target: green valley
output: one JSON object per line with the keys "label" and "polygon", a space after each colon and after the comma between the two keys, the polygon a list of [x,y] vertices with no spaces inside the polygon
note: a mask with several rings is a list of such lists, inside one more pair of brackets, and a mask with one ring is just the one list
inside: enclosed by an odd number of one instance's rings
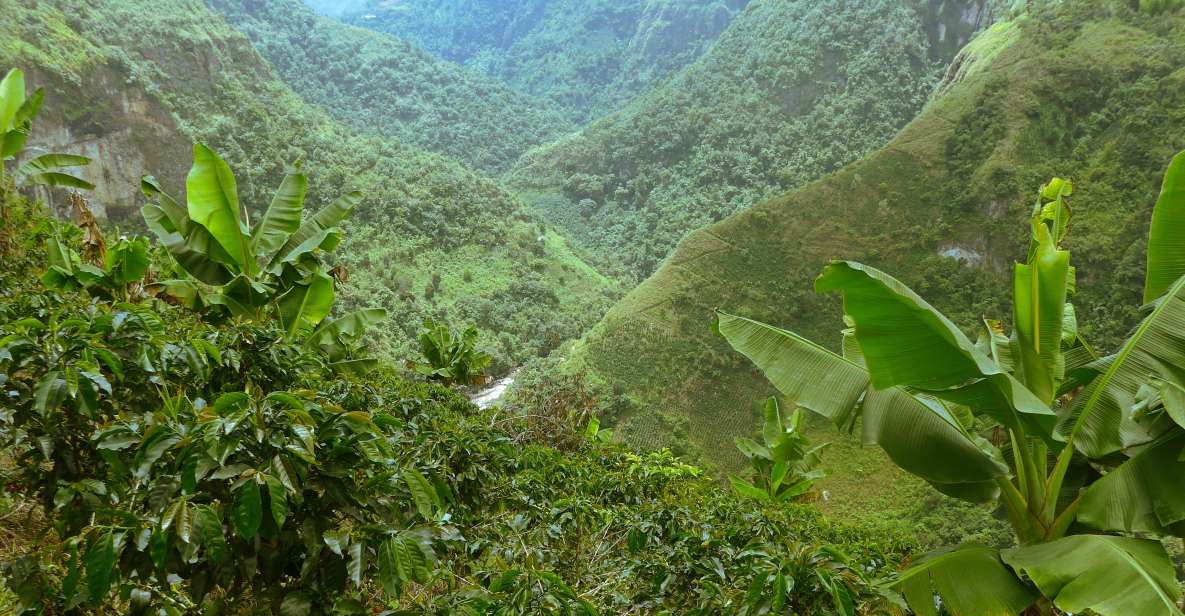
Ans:
{"label": "green valley", "polygon": [[514,163],[525,151],[573,130],[575,126],[563,118],[559,109],[531,97],[516,93],[503,83],[469,73],[462,68],[413,49],[407,42],[349,27],[316,15],[297,0],[276,0],[245,2],[217,0],[208,5],[225,16],[229,25],[247,35],[261,55],[273,66],[278,76],[305,100],[322,107],[333,118],[357,131],[378,134],[430,152],[442,154],[488,173],[500,173]]}
{"label": "green valley", "polygon": [[[186,140],[203,141],[225,155],[236,170],[244,203],[264,204],[283,165],[302,158],[314,186],[340,186],[361,190],[365,196],[349,232],[357,238],[340,260],[353,274],[345,305],[377,304],[404,318],[376,334],[388,357],[403,357],[422,320],[431,317],[477,322],[489,336],[503,370],[579,334],[603,309],[616,287],[577,258],[569,246],[500,185],[453,162],[404,144],[348,129],[302,99],[276,77],[248,40],[210,10],[179,3],[148,12],[145,5],[124,2],[84,3],[67,0],[30,7],[6,1],[5,11],[21,17],[5,23],[10,32],[2,61],[30,67],[49,85],[47,147],[81,145],[101,161],[104,184],[122,185],[114,200],[103,205],[112,221],[124,221],[133,215],[139,175],[154,175],[175,193],[188,162]],[[43,49],[19,42],[46,32],[55,43]]]}
{"label": "green valley", "polygon": [[758,0],[749,4],[705,56],[658,88],[575,134],[527,154],[511,172],[509,181],[546,216],[591,251],[598,266],[629,279],[643,279],[655,270],[684,234],[849,164],[888,141],[921,107],[958,47],[987,17],[988,8],[981,2],[869,2],[793,2]]}
{"label": "green valley", "polygon": [[[644,408],[618,427],[625,439],[650,448],[672,442],[674,425],[707,457],[729,466],[736,463],[732,437],[746,433],[759,402],[770,391],[763,378],[709,331],[714,307],[788,327],[827,347],[838,348],[840,308],[833,298],[813,293],[813,280],[831,259],[855,259],[895,272],[900,279],[964,327],[1009,314],[1005,274],[1028,240],[1019,225],[1034,202],[1034,188],[1057,174],[1075,179],[1072,247],[1079,272],[1077,305],[1089,339],[1100,349],[1113,349],[1137,321],[1145,230],[1165,163],[1185,145],[1182,20],[1087,5],[1055,9],[995,25],[973,42],[925,110],[883,149],[844,170],[689,235],[657,272],[620,302],[572,353],[607,382],[623,384]],[[870,501],[868,481],[850,482],[836,469],[837,488],[859,507]],[[875,459],[859,464],[875,470]]]}
{"label": "green valley", "polygon": [[425,615],[454,616],[1185,616],[1185,154],[1185,0],[0,0],[0,613],[255,616]]}

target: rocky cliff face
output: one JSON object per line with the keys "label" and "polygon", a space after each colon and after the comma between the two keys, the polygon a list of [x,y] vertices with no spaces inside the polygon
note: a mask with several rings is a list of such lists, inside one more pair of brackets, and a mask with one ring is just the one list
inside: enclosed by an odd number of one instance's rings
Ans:
{"label": "rocky cliff face", "polygon": [[[65,80],[59,76],[36,70],[30,71],[31,82],[47,87],[47,102],[26,147],[26,157],[52,151],[75,153],[90,157],[93,162],[79,174],[97,187],[89,198],[97,217],[115,222],[138,221],[137,211],[144,200],[139,190],[140,178],[145,175],[175,176],[188,162],[187,139],[182,136],[171,114],[154,98],[142,90],[130,85],[122,70],[111,66],[103,66],[88,72],[76,83]],[[54,206],[66,203],[59,191],[42,191],[41,197]]]}
{"label": "rocky cliff face", "polygon": [[1001,11],[998,7],[999,2],[991,0],[928,0],[926,20],[928,38],[930,42],[931,57],[948,63],[968,43],[975,34],[992,23]]}

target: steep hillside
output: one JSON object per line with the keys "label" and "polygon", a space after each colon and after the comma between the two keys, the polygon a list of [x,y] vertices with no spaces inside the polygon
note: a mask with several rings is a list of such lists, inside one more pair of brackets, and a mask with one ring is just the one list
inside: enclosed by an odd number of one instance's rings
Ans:
{"label": "steep hillside", "polygon": [[248,36],[263,57],[271,63],[280,77],[303,98],[324,108],[332,117],[357,130],[371,132],[460,160],[470,166],[495,174],[506,170],[525,151],[575,128],[556,108],[543,99],[536,99],[517,93],[498,81],[480,76],[386,35],[345,25],[317,14],[297,0],[210,0],[209,5],[223,14],[231,25]]}
{"label": "steep hillside", "polygon": [[[1011,262],[1022,255],[1028,235],[1026,224],[1037,188],[1054,175],[1075,180],[1072,249],[1077,267],[1079,319],[1085,336],[1100,349],[1111,349],[1138,317],[1129,307],[1140,304],[1145,231],[1166,163],[1185,141],[1185,15],[1135,15],[1125,6],[1091,2],[996,25],[977,39],[959,59],[941,96],[881,151],[828,177],[691,234],[653,276],[614,307],[574,353],[575,363],[624,388],[647,409],[625,420],[617,432],[636,444],[653,446],[671,442],[680,431],[708,457],[732,465],[733,436],[751,431],[756,403],[771,392],[763,377],[708,329],[713,307],[786,326],[834,349],[838,345],[841,316],[837,300],[812,293],[812,281],[831,258],[856,259],[891,272],[961,324],[971,325],[983,316],[1007,319]],[[831,509],[900,507],[899,476],[876,462],[876,453],[851,448],[829,454]]]}
{"label": "steep hillside", "polygon": [[850,163],[887,142],[921,108],[952,55],[987,17],[985,0],[933,0],[917,3],[898,0],[842,1],[753,0],[705,56],[665,84],[618,112],[563,140],[528,154],[513,170],[510,181],[552,221],[593,252],[599,266],[639,279],[649,276],[685,234]]}
{"label": "steep hillside", "polygon": [[523,93],[554,101],[565,109],[580,124],[609,112],[634,96],[649,89],[702,54],[748,0],[488,0],[480,2],[449,0],[370,0],[361,8],[344,15],[346,21],[406,38],[443,57],[505,81]]}
{"label": "steep hillside", "polygon": [[413,336],[425,316],[474,321],[488,331],[502,332],[488,340],[503,367],[537,354],[584,330],[609,300],[608,282],[572,254],[564,240],[523,210],[521,203],[496,184],[449,160],[385,139],[361,135],[342,126],[283,86],[249,41],[202,4],[185,0],[154,2],[59,0],[30,4],[14,0],[0,0],[0,65],[25,66],[50,93],[34,146],[96,154],[101,158],[88,177],[103,188],[97,199],[114,221],[125,227],[138,225],[136,188],[141,174],[152,173],[173,193],[181,193],[192,141],[202,140],[224,154],[236,172],[241,200],[256,209],[265,207],[287,163],[302,157],[311,179],[311,208],[355,187],[367,196],[351,220],[349,250],[342,258],[353,276],[342,309],[374,304],[388,309],[393,319],[374,335],[380,347],[394,357],[407,357]]}

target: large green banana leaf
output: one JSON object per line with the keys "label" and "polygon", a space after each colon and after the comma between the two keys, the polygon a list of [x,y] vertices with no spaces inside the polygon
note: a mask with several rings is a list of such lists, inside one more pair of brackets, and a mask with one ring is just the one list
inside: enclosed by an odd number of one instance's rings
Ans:
{"label": "large green banana leaf", "polygon": [[1172,160],[1165,176],[1161,193],[1154,210],[1149,236],[1144,300],[1147,304],[1160,297],[1179,279],[1185,275],[1185,152],[1181,152]]}
{"label": "large green banana leaf", "polygon": [[254,268],[254,260],[249,248],[250,238],[242,223],[236,182],[230,167],[214,152],[204,145],[196,144],[193,149],[194,161],[186,180],[187,213],[192,221],[206,228],[226,253],[232,256],[239,271],[251,276]]}
{"label": "large green banana leaf", "polygon": [[366,309],[351,313],[337,319],[325,321],[310,335],[306,342],[306,346],[318,348],[333,361],[344,356],[350,347],[365,331],[369,327],[381,321],[387,317],[386,311],[381,309]]}
{"label": "large green banana leaf", "polygon": [[1180,459],[1185,443],[1185,433],[1177,429],[1168,437],[1142,450],[1095,482],[1085,491],[1077,517],[1078,521],[1101,530],[1169,534],[1177,534],[1185,517],[1185,491],[1181,482],[1185,475],[1185,461]]}
{"label": "large green banana leaf", "polygon": [[268,267],[269,271],[278,272],[281,264],[287,262],[292,263],[303,254],[323,246],[327,238],[361,200],[362,193],[355,191],[344,195],[325,207],[309,218],[292,234],[276,253]]}
{"label": "large green banana leaf", "polygon": [[0,160],[8,160],[13,158],[21,152],[29,135],[33,118],[39,113],[44,97],[44,90],[39,88],[19,106],[15,114],[10,120],[8,129],[0,129]]}
{"label": "large green banana leaf", "polygon": [[868,372],[861,367],[795,334],[763,323],[717,311],[717,331],[738,351],[747,356],[788,399],[843,426],[851,425],[862,403],[864,410],[864,436],[867,443],[880,445],[894,462],[907,471],[925,479],[937,489],[953,496],[974,501],[989,501],[997,495],[995,479],[1008,476],[1008,467],[967,432],[960,423],[935,400],[917,398],[899,388],[872,390]]}
{"label": "large green banana leaf", "polygon": [[274,254],[300,226],[308,184],[307,176],[300,172],[297,164],[285,177],[276,192],[268,209],[252,231],[250,246],[251,253],[266,264]]}
{"label": "large green banana leaf", "polygon": [[281,324],[290,336],[311,331],[329,315],[334,301],[334,283],[332,278],[323,272],[318,271],[312,274],[307,281],[292,288],[278,299]]}
{"label": "large green banana leaf", "polygon": [[1166,367],[1185,365],[1185,276],[1174,283],[1163,296],[1154,303],[1152,311],[1142,322],[1116,355],[1101,364],[1106,366],[1070,404],[1059,420],[1058,430],[1064,438],[1073,438],[1074,445],[1089,458],[1098,458],[1128,447],[1149,442],[1157,435],[1149,429],[1149,422],[1136,422],[1130,411],[1136,402],[1140,387],[1155,377],[1171,383],[1182,384],[1182,375]]}
{"label": "large green banana leaf", "polygon": [[235,278],[235,261],[204,227],[191,222],[185,209],[160,188],[153,177],[144,177],[141,183],[142,192],[153,202],[141,208],[141,213],[148,227],[183,268],[200,281],[217,286],[228,284]]}
{"label": "large green banana leaf", "polygon": [[0,135],[16,128],[13,121],[18,111],[25,101],[25,84],[23,72],[18,69],[11,69],[0,82]]}
{"label": "large green banana leaf", "polygon": [[1172,564],[1160,543],[1152,540],[1100,535],[1074,535],[1051,542],[1002,551],[1004,562],[1027,575],[1059,609],[1079,615],[1087,610],[1098,616],[1182,616],[1176,604],[1181,595]]}
{"label": "large green banana leaf", "polygon": [[1067,282],[1069,275],[1069,251],[1058,250],[1046,225],[1040,220],[1035,220],[1033,226],[1037,244],[1034,256],[1029,263],[1016,264],[1014,275],[1014,329],[1017,339],[1018,357],[1025,386],[1048,405],[1054,400],[1058,386],[1064,375],[1065,361],[1062,355],[1062,332],[1066,317]]}
{"label": "large green banana leaf", "polygon": [[998,551],[992,548],[977,546],[965,546],[930,554],[904,572],[890,587],[901,592],[912,610],[919,616],[938,616],[939,612],[935,604],[934,595],[941,597],[945,612],[955,616],[1015,616],[1033,604],[1038,596],[1001,562]]}
{"label": "large green banana leaf", "polygon": [[92,159],[78,155],[55,153],[49,153],[34,158],[21,165],[17,171],[18,181],[27,185],[39,185],[55,187],[66,187],[87,190],[94,190],[94,185],[65,171],[67,169],[89,165]]}
{"label": "large green banana leaf", "polygon": [[970,406],[978,412],[988,413],[998,421],[1013,428],[1032,424],[1033,420],[1020,415],[1043,415],[1052,418],[1053,412],[974,344],[948,319],[902,283],[878,270],[855,262],[835,262],[826,267],[815,285],[819,292],[839,291],[843,295],[845,312],[854,324],[855,336],[874,386],[882,389],[895,386],[902,386],[924,391],[936,397]]}

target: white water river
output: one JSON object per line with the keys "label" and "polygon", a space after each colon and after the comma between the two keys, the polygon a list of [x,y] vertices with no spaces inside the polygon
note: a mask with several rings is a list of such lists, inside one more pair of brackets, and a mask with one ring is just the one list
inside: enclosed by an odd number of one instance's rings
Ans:
{"label": "white water river", "polygon": [[482,409],[489,408],[502,397],[514,382],[514,373],[496,381],[486,388],[480,391],[471,398],[472,402]]}

